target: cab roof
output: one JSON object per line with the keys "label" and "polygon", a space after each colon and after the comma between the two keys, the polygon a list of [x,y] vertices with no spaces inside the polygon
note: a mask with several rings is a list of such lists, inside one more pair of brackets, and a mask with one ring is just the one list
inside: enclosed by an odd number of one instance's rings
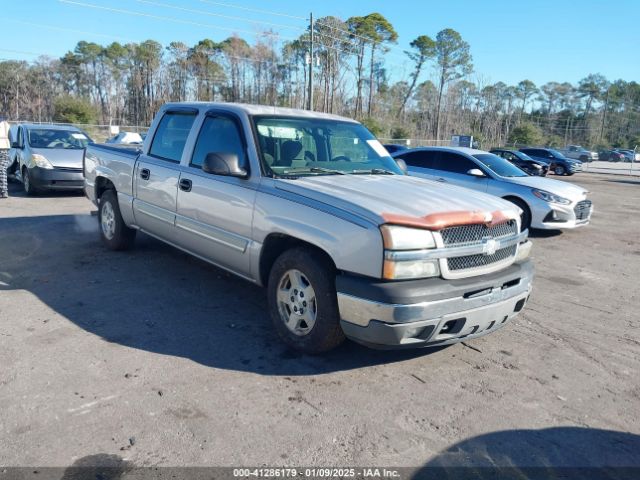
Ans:
{"label": "cab roof", "polygon": [[165,108],[186,107],[191,107],[199,109],[207,109],[220,108],[237,113],[243,113],[249,115],[264,115],[279,116],[317,118],[355,123],[359,123],[352,119],[333,114],[319,112],[306,110],[280,107],[239,103],[223,102],[199,102],[175,102],[166,104]]}

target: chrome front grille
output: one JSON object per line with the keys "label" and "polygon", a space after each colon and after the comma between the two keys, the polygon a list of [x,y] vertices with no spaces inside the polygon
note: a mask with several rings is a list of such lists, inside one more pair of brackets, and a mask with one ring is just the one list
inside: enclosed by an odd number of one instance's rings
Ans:
{"label": "chrome front grille", "polygon": [[506,241],[517,236],[519,232],[518,224],[515,219],[495,225],[475,224],[445,228],[439,232],[445,249],[452,248],[480,246],[484,252],[461,256],[448,256],[440,263],[444,278],[459,278],[487,273],[498,270],[506,265],[515,258],[518,246],[515,244],[496,249],[496,241]]}
{"label": "chrome front grille", "polygon": [[448,258],[447,261],[448,267],[450,271],[456,271],[483,267],[506,260],[516,255],[517,244],[498,250],[493,254],[489,255],[480,254],[458,257]]}
{"label": "chrome front grille", "polygon": [[518,229],[516,220],[509,221],[492,226],[487,226],[483,224],[466,225],[446,228],[440,231],[443,241],[445,247],[473,245],[482,243],[484,239],[499,239],[518,234]]}
{"label": "chrome front grille", "polygon": [[592,202],[589,200],[585,200],[578,202],[574,208],[574,212],[576,216],[576,220],[579,221],[587,220],[590,215],[592,206]]}

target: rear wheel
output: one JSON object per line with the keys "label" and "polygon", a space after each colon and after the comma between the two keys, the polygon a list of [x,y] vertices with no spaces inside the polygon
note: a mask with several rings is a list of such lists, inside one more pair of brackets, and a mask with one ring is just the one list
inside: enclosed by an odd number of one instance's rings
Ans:
{"label": "rear wheel", "polygon": [[297,247],[282,253],[275,262],[270,273],[267,291],[270,316],[279,335],[290,347],[308,354],[316,354],[333,349],[343,342],[345,338],[341,328],[335,286],[335,270],[322,255],[308,248]]}
{"label": "rear wheel", "polygon": [[117,198],[117,193],[113,190],[106,190],[101,196],[99,202],[98,218],[100,227],[100,231],[103,242],[109,249],[116,250],[125,250],[131,248],[135,239],[136,231],[127,227],[121,215]]}
{"label": "rear wheel", "polygon": [[505,199],[519,207],[522,211],[521,218],[521,232],[529,228],[530,228],[531,222],[531,213],[530,209],[526,203],[522,199],[511,197],[505,198]]}

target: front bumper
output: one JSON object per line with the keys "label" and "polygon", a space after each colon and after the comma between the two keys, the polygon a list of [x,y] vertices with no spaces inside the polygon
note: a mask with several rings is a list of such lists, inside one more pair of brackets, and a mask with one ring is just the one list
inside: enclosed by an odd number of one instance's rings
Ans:
{"label": "front bumper", "polygon": [[81,169],[67,169],[61,168],[45,169],[38,167],[33,167],[28,169],[31,183],[35,188],[53,190],[78,190],[84,188],[84,178]]}
{"label": "front bumper", "polygon": [[515,264],[502,271],[487,275],[456,280],[446,280],[439,278],[394,282],[387,282],[346,275],[338,277],[336,282],[342,329],[346,336],[359,343],[376,348],[428,347],[446,345],[486,335],[502,327],[522,310],[530,294],[533,275],[533,268],[530,261],[519,264]]}
{"label": "front bumper", "polygon": [[557,230],[558,229],[571,229],[589,225],[593,211],[593,205],[589,205],[588,211],[584,212],[579,212],[580,216],[578,218],[577,205],[581,202],[573,202],[568,205],[564,205],[537,201],[535,205],[531,204],[532,214],[532,220],[531,227],[537,229]]}

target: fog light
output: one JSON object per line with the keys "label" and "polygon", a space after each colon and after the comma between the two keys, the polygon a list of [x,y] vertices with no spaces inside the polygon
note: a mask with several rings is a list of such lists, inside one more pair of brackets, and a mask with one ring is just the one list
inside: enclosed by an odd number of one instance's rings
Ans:
{"label": "fog light", "polygon": [[515,262],[520,262],[526,260],[529,256],[531,252],[532,246],[532,242],[528,240],[524,242],[519,244],[517,254],[515,260]]}
{"label": "fog light", "polygon": [[424,331],[425,327],[418,326],[416,327],[411,327],[406,329],[405,332],[404,337],[407,338],[411,338],[419,336],[423,331]]}

